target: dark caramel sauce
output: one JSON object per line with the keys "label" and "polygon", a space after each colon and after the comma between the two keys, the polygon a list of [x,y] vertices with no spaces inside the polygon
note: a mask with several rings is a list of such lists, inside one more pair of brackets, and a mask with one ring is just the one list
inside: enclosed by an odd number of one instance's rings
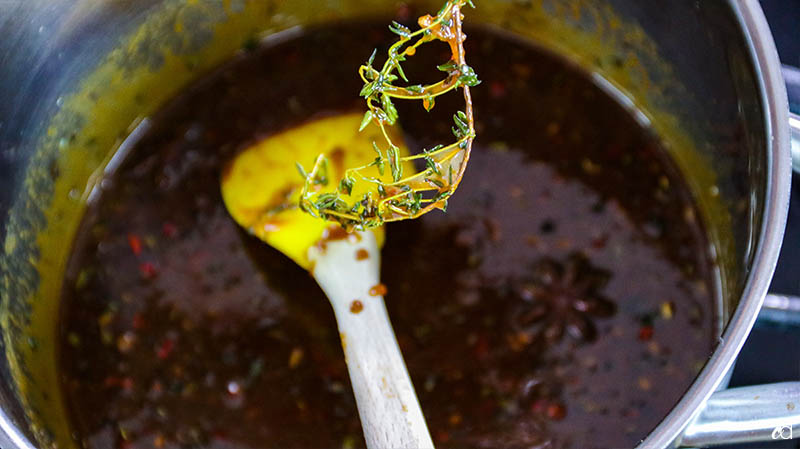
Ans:
{"label": "dark caramel sauce", "polygon": [[[469,59],[484,83],[473,90],[478,136],[468,170],[446,213],[432,212],[419,220],[389,224],[382,254],[382,283],[374,292],[385,295],[389,313],[437,447],[633,447],[658,423],[685,391],[713,346],[711,269],[703,230],[687,187],[658,140],[578,70],[550,53],[473,28],[466,43]],[[69,264],[60,325],[62,378],[74,435],[88,448],[216,448],[359,447],[364,443],[338,334],[330,305],[308,273],[234,224],[221,201],[218,182],[224,162],[236,151],[265,136],[317,116],[362,108],[356,69],[376,46],[386,45],[390,38],[383,25],[350,25],[309,30],[300,38],[249,53],[217,71],[164,109],[86,217]],[[451,117],[459,100],[443,97],[429,115],[419,104],[398,104],[411,149],[450,140]],[[404,65],[418,79],[449,54],[422,50]]]}

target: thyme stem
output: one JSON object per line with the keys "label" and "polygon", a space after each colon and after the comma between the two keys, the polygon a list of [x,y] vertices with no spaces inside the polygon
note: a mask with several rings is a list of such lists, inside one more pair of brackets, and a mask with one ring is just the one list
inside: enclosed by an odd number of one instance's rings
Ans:
{"label": "thyme stem", "polygon": [[[381,225],[385,222],[415,218],[436,208],[445,210],[448,199],[454,192],[463,177],[475,137],[474,116],[470,88],[480,83],[474,71],[466,62],[463,42],[466,37],[462,31],[462,6],[472,4],[471,0],[448,0],[436,16],[425,15],[417,19],[420,29],[413,31],[395,22],[388,28],[400,37],[388,50],[388,57],[379,71],[373,67],[375,52],[357,71],[364,84],[360,94],[365,98],[368,109],[362,122],[362,129],[372,122],[379,126],[387,146],[382,149],[375,141],[373,144],[378,155],[372,163],[346,170],[337,192],[323,191],[322,187],[328,184],[325,155],[318,157],[312,170],[306,174],[300,201],[301,209],[317,217],[337,222],[349,230],[362,230]],[[393,100],[421,100],[425,109],[430,110],[435,106],[435,98],[462,87],[466,110],[455,113],[453,132],[457,141],[446,146],[440,145],[416,155],[400,157],[398,147],[390,137],[387,127],[394,126],[399,118]],[[434,40],[447,42],[451,49],[451,59],[437,68],[447,74],[443,80],[427,85],[394,85],[397,80],[408,81],[401,64],[415,54],[418,47]],[[403,163],[424,159],[427,169],[403,177]],[[372,187],[359,198],[352,198],[353,187],[360,182],[368,182]],[[380,176],[370,176],[361,172],[376,167]],[[386,166],[392,181],[384,180]]]}

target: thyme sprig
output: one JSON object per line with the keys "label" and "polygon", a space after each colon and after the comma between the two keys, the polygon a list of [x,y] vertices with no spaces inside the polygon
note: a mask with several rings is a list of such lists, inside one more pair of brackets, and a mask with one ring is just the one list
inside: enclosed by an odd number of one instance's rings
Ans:
{"label": "thyme sprig", "polygon": [[[337,222],[347,229],[363,230],[381,225],[386,222],[418,217],[434,209],[446,210],[448,198],[454,193],[466,168],[475,134],[472,102],[469,88],[478,85],[480,81],[475,72],[466,62],[463,44],[466,37],[462,31],[462,8],[466,5],[474,6],[471,0],[448,0],[436,16],[425,15],[418,19],[419,29],[414,31],[394,21],[388,28],[399,37],[389,49],[387,60],[379,70],[374,67],[376,50],[360,68],[358,72],[364,84],[359,96],[364,97],[368,108],[361,123],[360,131],[373,122],[379,126],[386,143],[381,145],[373,141],[376,158],[368,164],[346,170],[335,191],[322,191],[328,184],[328,162],[324,155],[319,155],[312,170],[307,173],[299,166],[300,171],[305,180],[300,199],[300,208],[313,216]],[[454,125],[452,129],[456,142],[423,150],[419,154],[401,157],[398,146],[391,139],[387,127],[397,124],[398,112],[392,100],[421,100],[424,108],[429,111],[435,106],[435,98],[459,88],[463,90],[465,109],[454,114]],[[449,44],[452,54],[451,59],[437,68],[447,75],[440,81],[430,85],[410,84],[401,64],[415,54],[420,45],[439,39]],[[425,169],[408,175],[404,174],[404,163],[424,159]],[[368,183],[371,187],[358,197],[352,198],[353,189],[360,183]],[[375,166],[380,176],[369,176],[363,172]],[[391,174],[391,181],[385,180],[386,171]],[[406,85],[401,86],[394,83],[401,79]]]}

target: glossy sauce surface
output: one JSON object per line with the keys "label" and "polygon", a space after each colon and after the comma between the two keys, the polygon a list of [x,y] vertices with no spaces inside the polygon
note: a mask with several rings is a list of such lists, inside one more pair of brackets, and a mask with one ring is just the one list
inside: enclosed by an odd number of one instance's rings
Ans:
{"label": "glossy sauce surface", "polygon": [[[631,447],[646,435],[681,397],[714,346],[712,268],[701,223],[687,188],[659,141],[577,68],[542,50],[484,30],[471,29],[466,43],[470,61],[484,83],[473,90],[478,134],[471,164],[447,211],[388,225],[382,272],[390,315],[435,442],[440,447]],[[232,154],[258,139],[319,115],[362,109],[356,68],[374,47],[388,44],[384,25],[346,24],[316,29],[267,48],[251,48],[165,107],[90,209],[78,237],[63,292],[60,365],[75,438],[88,448],[175,448],[358,447],[364,445],[332,310],[312,278],[287,258],[239,229],[223,208],[218,185],[221,167]],[[430,115],[417,104],[397,104],[411,150],[451,140],[449,127],[458,99],[439,101]],[[418,54],[411,66],[430,67],[443,62],[436,51]]]}

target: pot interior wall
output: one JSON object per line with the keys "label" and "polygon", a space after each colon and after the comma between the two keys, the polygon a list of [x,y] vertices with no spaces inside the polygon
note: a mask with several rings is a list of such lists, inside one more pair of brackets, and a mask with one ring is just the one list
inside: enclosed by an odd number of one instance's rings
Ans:
{"label": "pot interior wall", "polygon": [[[0,398],[26,434],[41,446],[71,446],[56,370],[55,337],[59,295],[66,259],[85,204],[124,139],[138,123],[182,88],[228,58],[254,39],[278,39],[292,27],[356,18],[390,18],[398,4],[391,2],[344,0],[324,2],[237,1],[89,1],[77,2],[39,0],[20,4],[18,16],[32,19],[10,32],[19,46],[0,49],[11,63],[0,69],[0,97],[11,99],[0,107],[0,118],[9,117],[0,132],[0,173],[7,174],[0,182],[4,250],[0,265],[2,302],[3,360],[0,375],[15,381],[1,385]],[[740,296],[760,231],[767,162],[765,124],[755,71],[732,9],[722,2],[610,0],[606,2],[570,0],[477,1],[477,12],[470,11],[469,21],[497,27],[554,50],[596,74],[599,84],[615,95],[663,138],[696,195],[719,264],[720,332]],[[429,0],[414,3],[422,11],[436,11],[442,2]]]}

